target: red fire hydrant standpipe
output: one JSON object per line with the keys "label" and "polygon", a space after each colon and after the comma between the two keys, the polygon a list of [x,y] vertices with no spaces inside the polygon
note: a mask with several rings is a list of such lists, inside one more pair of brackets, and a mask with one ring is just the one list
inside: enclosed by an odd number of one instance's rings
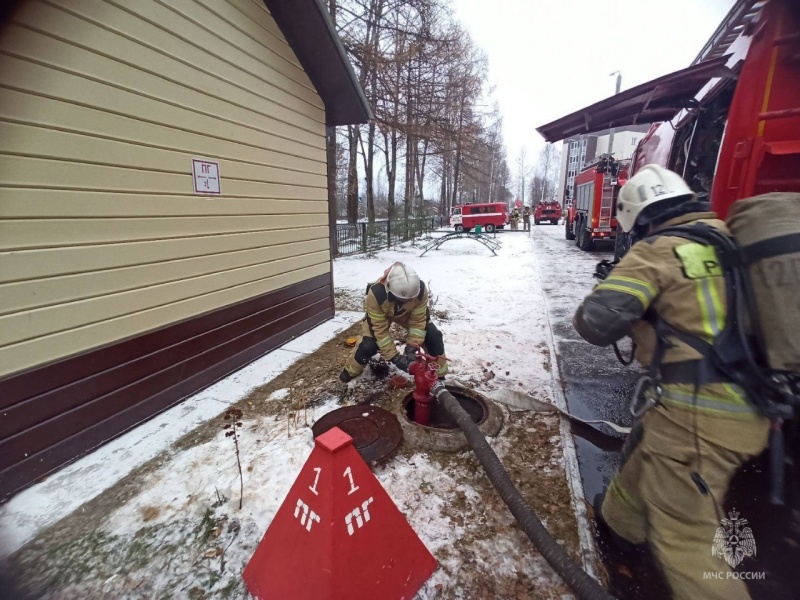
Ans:
{"label": "red fire hydrant standpipe", "polygon": [[437,358],[426,353],[420,348],[417,349],[417,360],[409,366],[409,373],[414,376],[415,388],[414,386],[413,397],[415,401],[414,408],[414,422],[427,427],[430,423],[431,406],[434,400],[431,390],[438,379],[437,371],[439,367]]}

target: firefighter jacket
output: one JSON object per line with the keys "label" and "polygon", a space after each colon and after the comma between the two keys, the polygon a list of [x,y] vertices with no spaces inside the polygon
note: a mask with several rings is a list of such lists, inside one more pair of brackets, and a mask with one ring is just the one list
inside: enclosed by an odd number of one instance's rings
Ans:
{"label": "firefighter jacket", "polygon": [[405,343],[415,346],[421,346],[425,340],[426,332],[426,325],[429,319],[428,302],[429,296],[424,282],[420,281],[420,291],[416,298],[404,301],[395,298],[389,295],[383,283],[380,280],[368,286],[365,301],[366,318],[364,335],[369,335],[375,339],[383,358],[388,361],[398,354],[392,337],[389,330],[392,323],[396,323],[409,331]]}
{"label": "firefighter jacket", "polygon": [[[658,228],[654,235],[635,244],[605,279],[598,284],[577,310],[572,322],[579,334],[592,344],[604,346],[631,335],[637,347],[636,358],[646,368],[653,359],[657,339],[651,316],[654,312],[673,328],[711,343],[724,326],[726,318],[725,281],[714,248],[674,236],[657,236]],[[684,382],[674,383],[663,377],[661,403],[654,409],[678,425],[695,433],[701,438],[724,448],[747,454],[758,454],[766,445],[769,423],[747,400],[743,388],[726,381],[717,381],[697,386]],[[662,375],[699,364],[700,353],[672,335],[668,340],[659,371]],[[676,217],[662,224],[659,228],[702,222],[729,234],[725,224],[712,212],[695,212]]]}

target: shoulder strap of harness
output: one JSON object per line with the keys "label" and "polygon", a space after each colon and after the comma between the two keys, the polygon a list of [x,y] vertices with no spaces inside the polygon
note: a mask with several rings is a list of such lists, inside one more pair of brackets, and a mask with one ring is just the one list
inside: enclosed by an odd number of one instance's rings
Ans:
{"label": "shoulder strap of harness", "polygon": [[371,290],[375,298],[379,305],[382,305],[388,299],[388,294],[384,285],[380,282],[376,282],[368,285],[367,288],[367,294]]}

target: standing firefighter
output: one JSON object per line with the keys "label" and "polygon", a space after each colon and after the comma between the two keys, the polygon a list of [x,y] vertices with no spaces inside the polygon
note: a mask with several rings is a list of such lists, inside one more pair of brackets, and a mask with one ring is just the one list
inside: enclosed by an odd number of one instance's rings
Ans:
{"label": "standing firefighter", "polygon": [[[365,303],[366,316],[363,322],[361,341],[347,360],[339,378],[345,383],[361,374],[371,357],[380,351],[382,357],[400,369],[407,372],[411,363],[415,361],[417,348],[424,346],[428,353],[438,357],[438,375],[442,379],[448,370],[442,334],[430,320],[428,305],[429,296],[426,287],[414,270],[398,261],[387,270],[382,278],[367,287]],[[389,330],[392,323],[396,323],[407,330],[405,353],[399,354]]]}
{"label": "standing firefighter", "polygon": [[677,174],[653,164],[644,167],[621,188],[617,213],[620,226],[640,239],[579,307],[572,322],[581,336],[594,345],[605,346],[631,335],[636,345],[636,359],[651,370],[640,382],[634,402],[639,419],[623,450],[623,464],[602,498],[596,499],[595,510],[598,521],[608,526],[614,534],[633,544],[649,543],[676,599],[738,599],[750,597],[741,579],[713,576],[729,569],[725,561],[711,554],[716,532],[724,515],[721,505],[732,477],[745,460],[762,452],[767,444],[769,423],[748,400],[743,388],[709,369],[693,339],[712,344],[726,324],[726,281],[714,248],[665,231],[669,227],[703,224],[727,235],[728,230]]}
{"label": "standing firefighter", "polygon": [[526,205],[523,209],[523,218],[524,230],[529,232],[530,228],[530,208]]}

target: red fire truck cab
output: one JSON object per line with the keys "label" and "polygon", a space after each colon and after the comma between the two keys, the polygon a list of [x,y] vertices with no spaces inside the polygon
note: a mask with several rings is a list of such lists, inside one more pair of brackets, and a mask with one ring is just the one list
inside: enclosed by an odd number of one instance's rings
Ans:
{"label": "red fire truck cab", "polygon": [[601,155],[597,160],[589,165],[575,177],[575,190],[573,202],[569,209],[565,223],[565,237],[569,240],[575,240],[579,248],[586,251],[591,250],[596,241],[615,240],[617,227],[616,212],[616,202],[620,187],[626,181],[628,165],[607,155]]}
{"label": "red fire truck cab", "polygon": [[533,215],[535,225],[539,225],[541,222],[546,221],[552,224],[557,225],[562,215],[562,208],[559,202],[554,201],[552,202],[540,202],[536,204]]}
{"label": "red fire truck cab", "polygon": [[722,48],[715,48],[711,41],[701,53],[724,55],[725,65],[735,76],[712,79],[695,95],[693,107],[679,111],[672,121],[654,124],[638,146],[633,158],[632,174],[646,164],[656,163],[680,173],[701,200],[711,201],[713,209],[724,219],[731,204],[739,199],[774,191],[800,192],[800,5],[794,0],[771,0],[767,3],[739,0],[719,29],[731,40]]}
{"label": "red fire truck cab", "polygon": [[456,232],[469,231],[480,224],[485,232],[491,233],[498,229],[503,229],[507,220],[507,205],[504,203],[478,203],[452,207],[450,221],[450,226],[454,228]]}
{"label": "red fire truck cab", "polygon": [[[547,141],[555,141],[606,128],[636,123],[655,123],[636,149],[630,169],[631,176],[645,164],[658,164],[679,173],[702,200],[710,201],[713,209],[724,219],[731,204],[737,200],[772,191],[800,192],[800,4],[795,0],[737,0],[723,21],[689,67],[630,89],[537,128]],[[585,206],[589,187],[584,187],[583,196],[576,191],[575,209],[567,220],[567,237],[596,228]],[[600,178],[590,170],[575,176],[575,187],[594,183],[595,196]],[[620,255],[625,249],[618,243],[616,255]],[[591,243],[585,235],[579,242]]]}

